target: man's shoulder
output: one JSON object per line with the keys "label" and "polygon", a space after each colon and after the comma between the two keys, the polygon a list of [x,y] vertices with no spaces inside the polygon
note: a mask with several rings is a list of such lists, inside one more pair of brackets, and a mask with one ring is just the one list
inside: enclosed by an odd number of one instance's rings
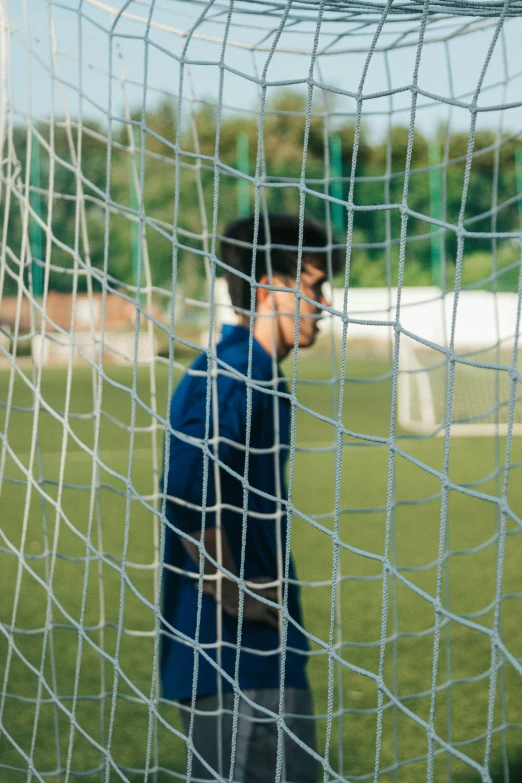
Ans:
{"label": "man's shoulder", "polygon": [[187,369],[176,390],[178,398],[182,396],[193,402],[203,394],[206,398],[209,371],[215,372],[218,380],[219,398],[232,400],[236,394],[243,395],[249,378],[263,385],[272,379],[272,369],[265,356],[260,356],[255,342],[252,347],[252,354],[250,358],[249,340],[233,341],[223,339],[216,346],[215,354],[204,351],[195,359]]}
{"label": "man's shoulder", "polygon": [[239,380],[248,376],[249,359],[248,352],[248,345],[239,344],[231,345],[222,340],[221,342],[217,344],[215,353],[210,353],[205,351],[191,363],[185,374],[184,379],[191,379],[196,382],[205,381],[209,372],[216,371],[218,376],[232,376]]}
{"label": "man's shoulder", "polygon": [[243,342],[231,344],[224,339],[217,345],[216,356],[218,371],[226,373],[228,369],[234,371],[238,377],[242,376],[246,378],[248,374],[249,358],[248,343]]}
{"label": "man's shoulder", "polygon": [[244,385],[248,374],[248,353],[237,346],[230,347],[217,344],[216,354],[208,354],[205,350],[187,367],[176,388],[175,394],[176,398],[186,397],[193,401],[201,394],[205,395],[208,383],[209,372],[216,373],[220,388],[228,393],[240,385]]}

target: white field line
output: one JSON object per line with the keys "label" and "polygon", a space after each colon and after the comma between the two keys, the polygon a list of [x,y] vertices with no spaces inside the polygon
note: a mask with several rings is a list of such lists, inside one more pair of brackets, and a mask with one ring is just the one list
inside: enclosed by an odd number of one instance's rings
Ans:
{"label": "white field line", "polygon": [[[128,457],[129,449],[99,449],[98,453],[100,457],[117,458]],[[321,449],[332,448],[334,444],[330,441],[315,442],[296,443],[296,451],[304,448],[311,449]],[[67,452],[67,460],[81,461],[87,459],[92,460],[91,454],[87,453],[80,449],[72,449]],[[146,459],[150,458],[151,452],[151,448],[142,447],[133,449],[133,458],[142,459]],[[42,458],[61,458],[61,451],[41,451]],[[16,452],[19,459],[23,459],[29,456],[29,452]]]}

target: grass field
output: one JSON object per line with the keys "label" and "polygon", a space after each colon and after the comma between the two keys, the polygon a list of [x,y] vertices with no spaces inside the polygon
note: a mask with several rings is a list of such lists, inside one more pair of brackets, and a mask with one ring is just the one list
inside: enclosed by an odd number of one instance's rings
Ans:
{"label": "grass field", "polygon": [[[66,781],[56,770],[69,768],[83,781],[99,781],[103,756],[96,744],[109,747],[114,764],[109,780],[142,781],[147,753],[148,706],[152,676],[154,523],[145,501],[126,499],[126,476],[143,499],[156,492],[151,447],[150,415],[137,405],[132,467],[129,472],[130,431],[127,425],[132,420],[131,369],[112,367],[103,383],[100,490],[91,509],[92,461],[75,439],[92,448],[94,425],[90,369],[74,369],[70,399],[71,427],[60,485],[63,422],[41,409],[38,425],[40,451],[31,468],[35,484],[28,495],[27,480],[34,415],[31,388],[20,376],[16,379],[8,428],[5,408],[9,387],[9,372],[0,371],[0,429],[9,444],[0,498],[0,672],[2,680],[9,660],[0,745],[0,781],[27,781],[28,756],[37,771],[32,780]],[[498,504],[462,493],[455,486],[472,486],[485,495],[498,496],[504,477],[505,440],[500,440],[498,453],[493,438],[455,438],[451,444],[447,542],[450,552],[444,571],[442,605],[475,625],[443,620],[438,661],[434,732],[468,758],[482,764],[485,755],[492,652],[489,632],[494,622],[500,515]],[[427,731],[418,721],[429,721],[432,686],[436,613],[432,602],[412,588],[436,595],[441,509],[441,481],[433,472],[442,470],[444,439],[400,438],[390,539],[390,560],[400,568],[401,579],[390,577],[383,681],[405,709],[394,707],[385,695],[379,781],[420,781],[427,779]],[[374,779],[383,584],[383,565],[367,553],[385,554],[389,447],[347,437],[342,460],[339,538],[358,552],[342,549],[339,561],[343,580],[339,592],[341,627],[334,638],[344,644],[338,652],[350,667],[336,667],[334,682],[334,717],[329,759],[346,779]],[[389,435],[390,385],[384,360],[349,361],[347,375],[372,382],[345,384],[344,423],[351,431],[385,437]],[[501,654],[494,705],[491,765],[493,780],[503,780],[503,752],[508,750],[512,781],[522,738],[522,694],[520,674]],[[332,451],[304,452],[297,452],[292,500],[299,511],[316,516],[325,530],[333,527],[335,456]],[[508,516],[502,577],[501,625],[503,642],[513,657],[522,662],[522,528]],[[300,577],[305,582],[331,581],[334,552],[331,536],[295,515],[291,541]],[[306,626],[318,639],[329,642],[331,586],[302,586]],[[320,753],[325,751],[329,656],[324,648],[314,644],[309,670],[315,696]],[[183,769],[184,743],[159,722],[156,745],[162,782]],[[446,753],[436,741],[434,780],[479,781],[481,776],[467,763]],[[297,444],[323,447],[333,443],[333,426],[299,410],[297,421]],[[65,410],[67,372],[44,369],[41,395],[52,411]],[[298,402],[324,415],[332,416],[332,387],[307,383],[298,385]],[[519,517],[522,509],[522,440],[514,438],[507,502]],[[122,673],[115,684],[113,658],[118,644],[121,574],[126,525],[129,533],[119,663]],[[299,377],[311,381],[330,377],[329,363],[317,356],[300,362]],[[164,417],[167,401],[167,370],[156,367],[157,409]],[[137,396],[150,405],[149,370],[139,371]],[[161,719],[179,729],[176,708],[162,704]],[[113,736],[108,735],[114,685],[117,689]],[[7,649],[14,611],[13,654]],[[40,710],[35,708],[42,670]],[[60,708],[53,703],[48,689],[58,696]],[[385,770],[400,763],[394,774]]]}

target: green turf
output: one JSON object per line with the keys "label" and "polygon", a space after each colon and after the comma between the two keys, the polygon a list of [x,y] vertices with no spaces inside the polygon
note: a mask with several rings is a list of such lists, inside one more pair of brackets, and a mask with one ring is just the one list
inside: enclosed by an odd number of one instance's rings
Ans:
{"label": "green turf", "polygon": [[[102,754],[83,733],[107,746],[120,604],[121,563],[127,522],[129,532],[120,667],[111,755],[130,781],[143,781],[149,713],[146,704],[121,697],[137,695],[125,678],[148,699],[151,690],[154,614],[141,598],[153,602],[154,517],[143,501],[126,502],[126,478],[144,499],[155,491],[150,432],[136,431],[131,471],[129,467],[130,432],[104,416],[100,429],[101,488],[90,513],[92,462],[69,434],[66,460],[61,467],[63,424],[41,408],[38,427],[40,449],[30,471],[48,497],[43,501],[35,487],[28,495],[26,474],[8,454],[1,493],[0,608],[0,673],[3,679],[8,652],[7,637],[16,600],[14,645],[7,685],[0,753],[0,781],[26,780],[28,775],[8,768],[28,769],[23,754],[31,755],[38,679],[22,658],[40,671],[45,626],[52,620],[43,670],[44,678],[68,711],[72,709],[80,636],[72,623],[84,627],[70,767],[88,781],[100,780],[100,773],[84,774],[100,766]],[[375,679],[348,668],[354,667],[376,676],[379,670],[383,596],[382,566],[378,560],[342,549],[339,561],[343,580],[338,595],[343,630],[335,629],[335,641],[345,644],[339,654],[350,667],[334,667],[333,707],[349,709],[342,722],[334,718],[329,761],[335,769],[341,764],[346,778],[365,775],[374,779],[378,692]],[[436,594],[442,488],[438,478],[408,460],[409,455],[435,471],[442,468],[444,439],[406,438],[397,441],[404,454],[396,457],[395,505],[390,532],[390,560],[402,568],[425,566],[424,571],[402,571],[403,577],[432,596]],[[492,646],[487,635],[452,621],[441,630],[434,731],[464,754],[481,763],[484,757]],[[442,603],[485,629],[493,628],[499,516],[498,505],[450,490],[448,508],[450,557]],[[388,582],[388,606],[384,669],[384,684],[399,696],[405,708],[423,720],[429,720],[433,661],[435,611],[432,603],[392,576]],[[365,445],[357,438],[347,438],[341,467],[340,504],[339,538],[352,548],[382,556],[385,550],[389,451],[387,445]],[[406,761],[395,777],[382,771],[378,780],[421,781],[426,779],[427,732],[385,697],[380,769]],[[449,479],[458,484],[478,483],[478,491],[497,496],[505,473],[488,479],[505,457],[505,441],[501,439],[497,456],[494,438],[455,438],[451,444]],[[294,508],[307,515],[331,514],[335,505],[335,454],[297,452],[293,485]],[[390,380],[345,384],[343,422],[350,431],[387,438],[390,430]],[[60,709],[55,710],[44,684],[33,756],[35,769],[49,781],[66,780],[52,771],[66,765],[72,721]],[[501,763],[503,736],[512,758],[522,743],[522,703],[519,674],[506,662],[498,673],[491,766]],[[502,583],[502,637],[513,656],[522,657],[521,597],[520,570],[522,543],[516,524],[508,519]],[[334,559],[331,516],[319,520],[325,530],[316,529],[295,514],[291,540],[301,580],[330,581]],[[70,412],[84,417],[70,422],[79,441],[92,448],[94,427],[91,372],[78,366],[72,376]],[[131,370],[111,368],[107,374],[125,390],[104,380],[102,410],[122,423],[132,421]],[[307,629],[327,644],[330,631],[331,586],[302,588]],[[12,410],[6,438],[26,470],[29,466],[33,411]],[[309,669],[318,716],[327,713],[329,656],[325,648],[314,644]],[[334,427],[301,410],[297,413],[297,444],[324,446],[333,442]],[[338,388],[299,383],[297,397],[302,406],[332,417]],[[53,411],[65,410],[67,377],[64,370],[44,369],[41,395]],[[161,725],[157,739],[161,768],[183,770],[183,742]],[[387,372],[386,361],[348,362],[347,375],[372,380]],[[299,378],[318,381],[329,375],[329,364],[317,355],[299,364]],[[509,478],[508,505],[519,514],[522,507],[521,469],[513,466]],[[19,376],[13,388],[12,406],[32,408],[31,390]],[[157,410],[164,416],[167,402],[167,370],[156,368]],[[465,763],[453,758],[451,768],[454,780],[480,780]],[[447,753],[436,754],[434,781],[449,780]],[[150,404],[149,370],[139,371],[137,397]],[[46,618],[48,591],[39,583],[53,567],[51,615]],[[151,416],[138,404],[135,411],[135,427],[149,427]],[[9,372],[0,372],[0,402],[9,398]],[[176,710],[167,704],[161,708],[165,721],[179,729]],[[318,718],[319,752],[325,753],[326,719]],[[57,560],[47,559],[43,519],[51,548],[56,540]],[[522,461],[522,442],[515,438],[511,463]],[[87,552],[83,538],[89,531],[94,545]],[[5,407],[0,412],[0,432],[5,433]],[[87,579],[86,604],[81,605],[83,579]],[[105,661],[92,646],[104,643]],[[59,491],[62,516],[55,514]],[[110,780],[123,779],[113,768]],[[56,486],[63,467],[63,487]],[[502,728],[502,708],[508,725]]]}

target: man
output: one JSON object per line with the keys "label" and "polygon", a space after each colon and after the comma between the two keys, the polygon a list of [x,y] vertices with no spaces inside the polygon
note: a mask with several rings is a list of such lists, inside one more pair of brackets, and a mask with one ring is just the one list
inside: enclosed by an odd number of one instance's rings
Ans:
{"label": "man", "polygon": [[[290,407],[287,387],[277,365],[293,350],[296,320],[299,219],[293,216],[268,215],[269,237],[265,237],[265,217],[260,216],[255,263],[255,307],[250,376],[249,363],[252,258],[255,222],[253,217],[236,222],[226,229],[220,253],[232,303],[238,315],[238,325],[225,327],[214,360],[217,377],[209,382],[207,354],[198,357],[177,388],[170,407],[171,440],[163,484],[167,494],[161,678],[165,698],[179,701],[186,736],[192,735],[191,773],[193,780],[228,780],[232,762],[234,782],[269,783],[276,777],[281,666],[283,579],[288,578],[288,633],[283,650],[285,726],[309,748],[315,750],[315,734],[311,696],[305,669],[309,650],[302,620],[299,589],[292,559],[285,574],[287,528],[285,471],[289,445]],[[299,348],[314,344],[325,299],[321,289],[327,277],[327,239],[324,229],[314,221],[304,220],[300,286]],[[283,782],[316,783],[317,761],[285,732],[282,736]],[[240,689],[238,729],[233,737],[234,681]],[[204,555],[203,595],[199,595],[200,550]],[[334,252],[330,257],[334,275],[340,267],[340,256]],[[241,625],[238,621],[241,590],[244,594]],[[241,570],[248,592],[238,587]]]}

